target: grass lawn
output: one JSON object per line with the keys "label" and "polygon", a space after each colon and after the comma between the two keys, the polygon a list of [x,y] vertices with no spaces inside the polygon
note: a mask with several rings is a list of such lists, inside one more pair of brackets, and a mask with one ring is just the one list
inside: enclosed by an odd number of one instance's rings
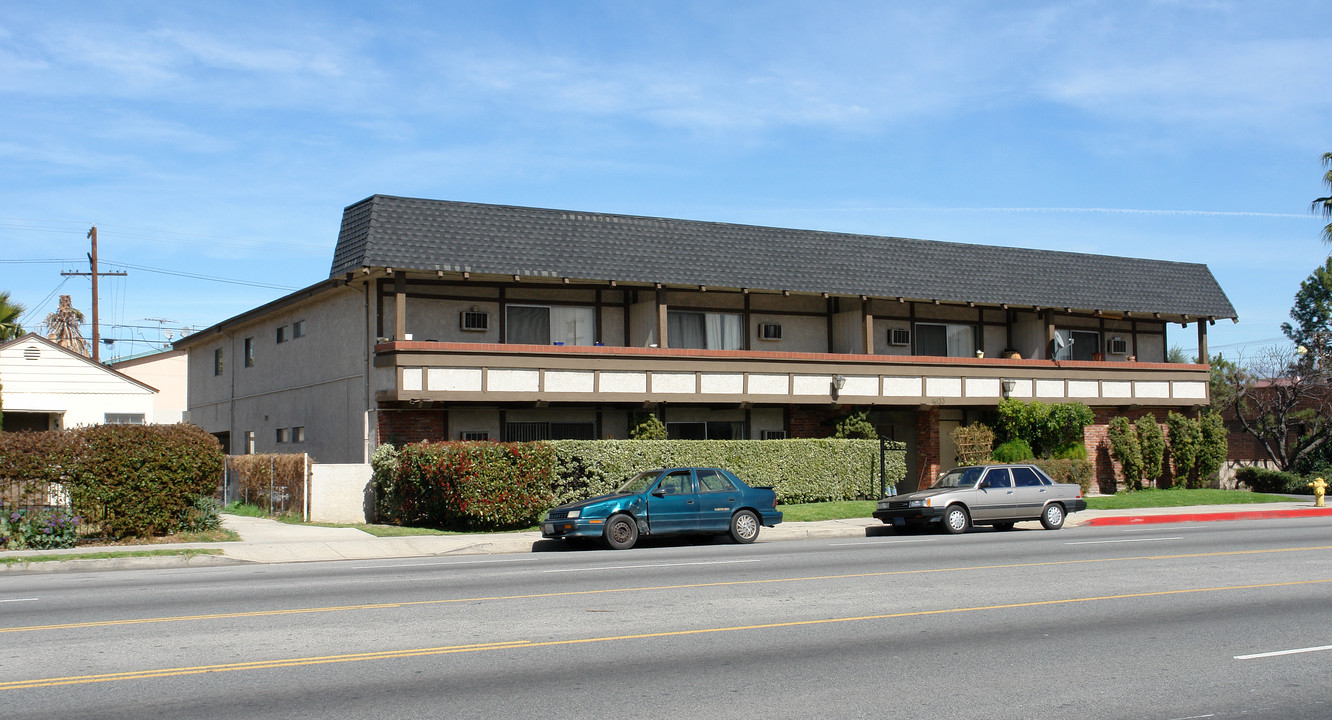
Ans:
{"label": "grass lawn", "polygon": [[784,504],[779,505],[777,509],[783,513],[783,522],[805,522],[826,520],[870,517],[876,506],[876,501],[866,500],[864,501],[840,501],[816,503]]}
{"label": "grass lawn", "polygon": [[139,557],[181,556],[186,558],[204,555],[218,555],[223,553],[220,549],[206,548],[204,549],[152,550],[118,551],[22,556],[0,557],[0,565],[11,565],[36,562],[54,562],[72,560],[99,559],[107,559]]}
{"label": "grass lawn", "polygon": [[1288,502],[1293,499],[1289,497],[1256,493],[1244,490],[1190,489],[1171,488],[1166,490],[1148,489],[1131,492],[1122,492],[1114,495],[1091,497],[1087,497],[1088,509],[1100,510],[1190,506],[1197,505],[1218,505],[1281,502]]}

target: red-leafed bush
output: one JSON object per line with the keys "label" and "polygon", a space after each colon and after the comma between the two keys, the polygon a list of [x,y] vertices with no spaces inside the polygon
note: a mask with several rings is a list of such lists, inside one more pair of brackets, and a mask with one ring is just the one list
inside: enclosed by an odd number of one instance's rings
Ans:
{"label": "red-leafed bush", "polygon": [[398,450],[396,461],[388,472],[392,475],[380,483],[380,516],[385,520],[411,526],[425,526],[464,530],[497,530],[532,526],[552,502],[553,451],[544,443],[445,442],[410,444]]}

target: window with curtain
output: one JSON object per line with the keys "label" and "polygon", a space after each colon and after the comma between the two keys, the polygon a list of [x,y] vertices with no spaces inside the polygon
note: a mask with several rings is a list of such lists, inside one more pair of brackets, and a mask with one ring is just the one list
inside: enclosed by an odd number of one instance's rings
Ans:
{"label": "window with curtain", "polygon": [[593,345],[594,339],[595,309],[589,307],[508,305],[506,309],[506,338],[508,343],[537,344]]}
{"label": "window with curtain", "polygon": [[928,356],[968,357],[975,355],[975,331],[972,325],[921,323],[916,324],[916,355]]}
{"label": "window with curtain", "polygon": [[730,313],[669,311],[667,321],[667,339],[669,347],[692,349],[714,349],[735,350],[744,348],[743,323],[741,314]]}

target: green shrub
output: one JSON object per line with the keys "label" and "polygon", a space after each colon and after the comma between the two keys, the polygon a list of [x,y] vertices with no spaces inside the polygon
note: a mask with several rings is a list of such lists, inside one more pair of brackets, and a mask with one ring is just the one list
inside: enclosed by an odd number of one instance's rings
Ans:
{"label": "green shrub", "polygon": [[385,443],[378,446],[372,453],[370,461],[372,472],[371,482],[375,498],[376,519],[380,522],[391,523],[399,522],[396,514],[399,506],[396,494],[396,480],[398,476],[398,452],[394,445]]}
{"label": "green shrub", "polygon": [[218,530],[221,526],[221,504],[216,498],[209,496],[199,496],[194,499],[192,506],[186,510],[179,520],[172,532],[181,532],[198,533]]}
{"label": "green shrub", "polygon": [[1027,441],[1018,438],[1005,442],[994,448],[990,457],[997,463],[1010,463],[1027,461],[1036,457]]}
{"label": "green shrub", "polygon": [[1201,484],[1192,479],[1196,468],[1199,446],[1201,442],[1201,430],[1198,421],[1178,413],[1172,411],[1167,414],[1168,442],[1174,476],[1174,484],[1179,487],[1196,487]]}
{"label": "green shrub", "polygon": [[432,443],[424,442],[406,445],[398,451],[398,466],[392,494],[383,500],[391,506],[388,516],[405,525],[468,530],[495,530],[531,526],[550,505],[554,457],[549,445],[541,442],[525,443],[463,442]]}
{"label": "green shrub", "polygon": [[1080,486],[1084,496],[1090,492],[1094,474],[1094,465],[1086,459],[1043,459],[1031,461],[1035,465],[1039,467],[1057,482],[1076,484]]}
{"label": "green shrub", "polygon": [[1151,415],[1142,415],[1134,423],[1134,429],[1139,445],[1143,474],[1150,484],[1156,485],[1162,473],[1165,448],[1165,436],[1155,418]]}
{"label": "green shrub", "polygon": [[1126,417],[1116,416],[1108,423],[1107,434],[1110,445],[1110,453],[1113,459],[1120,463],[1122,475],[1129,490],[1139,489],[1141,485],[1143,467],[1140,443],[1132,425]]}
{"label": "green shrub", "polygon": [[652,414],[644,414],[637,419],[636,425],[629,431],[629,438],[639,440],[665,440],[668,436],[666,427],[659,417]]}
{"label": "green shrub", "polygon": [[1088,452],[1084,442],[1080,440],[1056,449],[1051,455],[1051,459],[1084,460],[1088,460]]}
{"label": "green shrub", "polygon": [[1254,492],[1265,493],[1290,494],[1313,494],[1313,490],[1307,484],[1308,480],[1294,473],[1268,469],[1260,467],[1244,466],[1236,469],[1236,480],[1244,485]]}
{"label": "green shrub", "polygon": [[839,439],[866,439],[873,440],[878,438],[877,431],[869,419],[867,411],[860,411],[849,414],[837,423],[832,437]]}
{"label": "green shrub", "polygon": [[1199,417],[1200,437],[1199,449],[1197,456],[1198,481],[1199,486],[1208,485],[1224,465],[1228,452],[1227,430],[1220,412],[1210,410],[1205,412]]}
{"label": "green shrub", "polygon": [[179,425],[102,425],[73,430],[86,444],[86,452],[76,464],[69,487],[73,507],[86,517],[99,517],[102,533],[114,538],[141,537],[172,532],[180,527],[195,506],[197,497],[214,495],[221,475],[223,457],[217,438],[195,426]]}
{"label": "green shrub", "polygon": [[1011,398],[1004,398],[996,409],[999,436],[1002,441],[1021,439],[1026,440],[1038,457],[1048,457],[1062,448],[1083,442],[1085,429],[1094,419],[1094,414],[1085,404],[1075,401],[1056,404],[1048,404],[1038,401],[1026,402]]}

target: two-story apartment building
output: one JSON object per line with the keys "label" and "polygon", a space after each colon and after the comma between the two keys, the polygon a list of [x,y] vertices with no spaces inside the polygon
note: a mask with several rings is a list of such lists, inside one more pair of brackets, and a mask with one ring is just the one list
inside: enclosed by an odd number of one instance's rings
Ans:
{"label": "two-story apartment building", "polygon": [[346,208],[329,279],[185,338],[175,346],[189,351],[189,419],[221,437],[233,452],[307,451],[323,462],[363,462],[378,442],[447,439],[623,438],[643,413],[655,413],[676,438],[825,437],[847,412],[865,409],[883,434],[909,445],[907,486],[954,461],[948,431],[1008,397],[1085,403],[1098,410],[1098,423],[1123,410],[1194,409],[1208,404],[1208,366],[1166,363],[1169,325],[1192,327],[1205,357],[1207,325],[1236,313],[1206,266],[1201,264],[634,216],[374,196]]}

